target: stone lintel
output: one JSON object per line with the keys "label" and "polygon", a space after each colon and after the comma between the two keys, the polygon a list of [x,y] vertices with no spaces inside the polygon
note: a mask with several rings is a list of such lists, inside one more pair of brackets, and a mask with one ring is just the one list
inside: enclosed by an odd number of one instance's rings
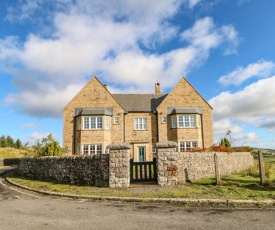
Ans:
{"label": "stone lintel", "polygon": [[112,143],[109,145],[109,149],[112,150],[128,149],[130,149],[130,144],[123,142],[119,142],[117,143]]}
{"label": "stone lintel", "polygon": [[175,142],[171,141],[161,141],[157,143],[156,143],[155,147],[158,148],[175,148],[179,145]]}

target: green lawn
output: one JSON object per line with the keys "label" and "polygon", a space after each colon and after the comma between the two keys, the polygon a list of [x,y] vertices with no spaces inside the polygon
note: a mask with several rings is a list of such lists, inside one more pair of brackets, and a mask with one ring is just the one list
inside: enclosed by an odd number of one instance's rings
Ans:
{"label": "green lawn", "polygon": [[267,179],[269,186],[259,186],[260,181],[259,178],[253,177],[248,175],[248,171],[228,176],[222,177],[222,184],[217,186],[215,183],[215,178],[204,179],[191,183],[184,183],[174,186],[167,187],[155,186],[150,187],[145,186],[143,189],[127,188],[119,188],[115,189],[107,188],[100,188],[89,186],[76,186],[72,185],[56,184],[48,182],[43,182],[19,177],[15,175],[11,176],[11,179],[17,183],[24,185],[31,188],[36,189],[55,192],[76,194],[79,195],[95,195],[108,196],[131,197],[140,197],[163,198],[188,198],[199,199],[203,198],[210,199],[232,199],[257,200],[270,199],[275,200],[275,158],[268,159],[265,159],[266,163],[270,165],[269,170],[270,170],[269,177]]}

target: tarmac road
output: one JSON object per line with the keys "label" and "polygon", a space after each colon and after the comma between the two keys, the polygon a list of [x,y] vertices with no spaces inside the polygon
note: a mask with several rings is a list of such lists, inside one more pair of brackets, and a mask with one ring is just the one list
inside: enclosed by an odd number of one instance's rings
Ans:
{"label": "tarmac road", "polygon": [[112,229],[155,229],[159,230],[166,229],[220,229],[224,230],[229,229],[258,229],[275,230],[275,209],[229,209],[231,208],[220,209],[200,207],[194,208],[189,208],[173,206],[130,204],[107,202],[97,202],[84,200],[60,199],[55,198],[38,196],[17,191],[1,179],[0,188],[0,230],[61,230]]}

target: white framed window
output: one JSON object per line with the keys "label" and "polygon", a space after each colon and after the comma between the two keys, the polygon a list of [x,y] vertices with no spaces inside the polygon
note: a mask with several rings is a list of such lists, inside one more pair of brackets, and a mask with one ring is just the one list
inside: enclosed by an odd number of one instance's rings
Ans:
{"label": "white framed window", "polygon": [[102,117],[84,117],[83,128],[86,129],[102,129]]}
{"label": "white framed window", "polygon": [[176,128],[176,116],[173,116],[172,119],[172,125],[171,123],[172,127],[172,128]]}
{"label": "white framed window", "polygon": [[83,145],[82,146],[82,153],[85,155],[89,155],[102,154],[102,144],[85,144]]}
{"label": "white framed window", "polygon": [[110,129],[110,118],[109,117],[105,117],[105,129],[108,130]]}
{"label": "white framed window", "polygon": [[184,128],[192,127],[196,127],[196,119],[194,115],[188,115],[186,116],[178,116],[178,127],[186,127]]}
{"label": "white framed window", "polygon": [[185,142],[180,142],[180,152],[183,152],[191,150],[193,148],[198,147],[198,142],[196,141],[183,141]]}
{"label": "white framed window", "polygon": [[114,117],[114,124],[119,124],[119,117]]}
{"label": "white framed window", "polygon": [[134,126],[135,130],[146,130],[147,128],[147,118],[135,118],[134,121]]}
{"label": "white framed window", "polygon": [[168,117],[164,116],[162,118],[162,123],[167,123],[167,118]]}

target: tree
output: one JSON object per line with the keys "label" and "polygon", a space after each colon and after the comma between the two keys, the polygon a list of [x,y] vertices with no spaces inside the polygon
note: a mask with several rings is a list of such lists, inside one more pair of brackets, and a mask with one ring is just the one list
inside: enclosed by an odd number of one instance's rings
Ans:
{"label": "tree", "polygon": [[17,139],[14,145],[14,147],[18,149],[22,148],[22,146],[23,146],[21,141],[19,140],[21,139]]}
{"label": "tree", "polygon": [[52,134],[49,134],[47,137],[42,139],[42,141],[38,139],[33,147],[36,155],[39,156],[61,156],[62,154],[62,149],[59,144],[59,142],[55,140]]}
{"label": "tree", "polygon": [[7,146],[5,147],[12,147],[13,149],[14,145],[14,141],[12,137],[11,136],[7,136],[6,139]]}
{"label": "tree", "polygon": [[223,138],[221,141],[220,145],[223,146],[225,146],[227,148],[231,148],[231,146],[230,142],[227,138]]}
{"label": "tree", "polygon": [[7,147],[7,143],[6,138],[3,134],[0,138],[0,147],[2,148]]}

